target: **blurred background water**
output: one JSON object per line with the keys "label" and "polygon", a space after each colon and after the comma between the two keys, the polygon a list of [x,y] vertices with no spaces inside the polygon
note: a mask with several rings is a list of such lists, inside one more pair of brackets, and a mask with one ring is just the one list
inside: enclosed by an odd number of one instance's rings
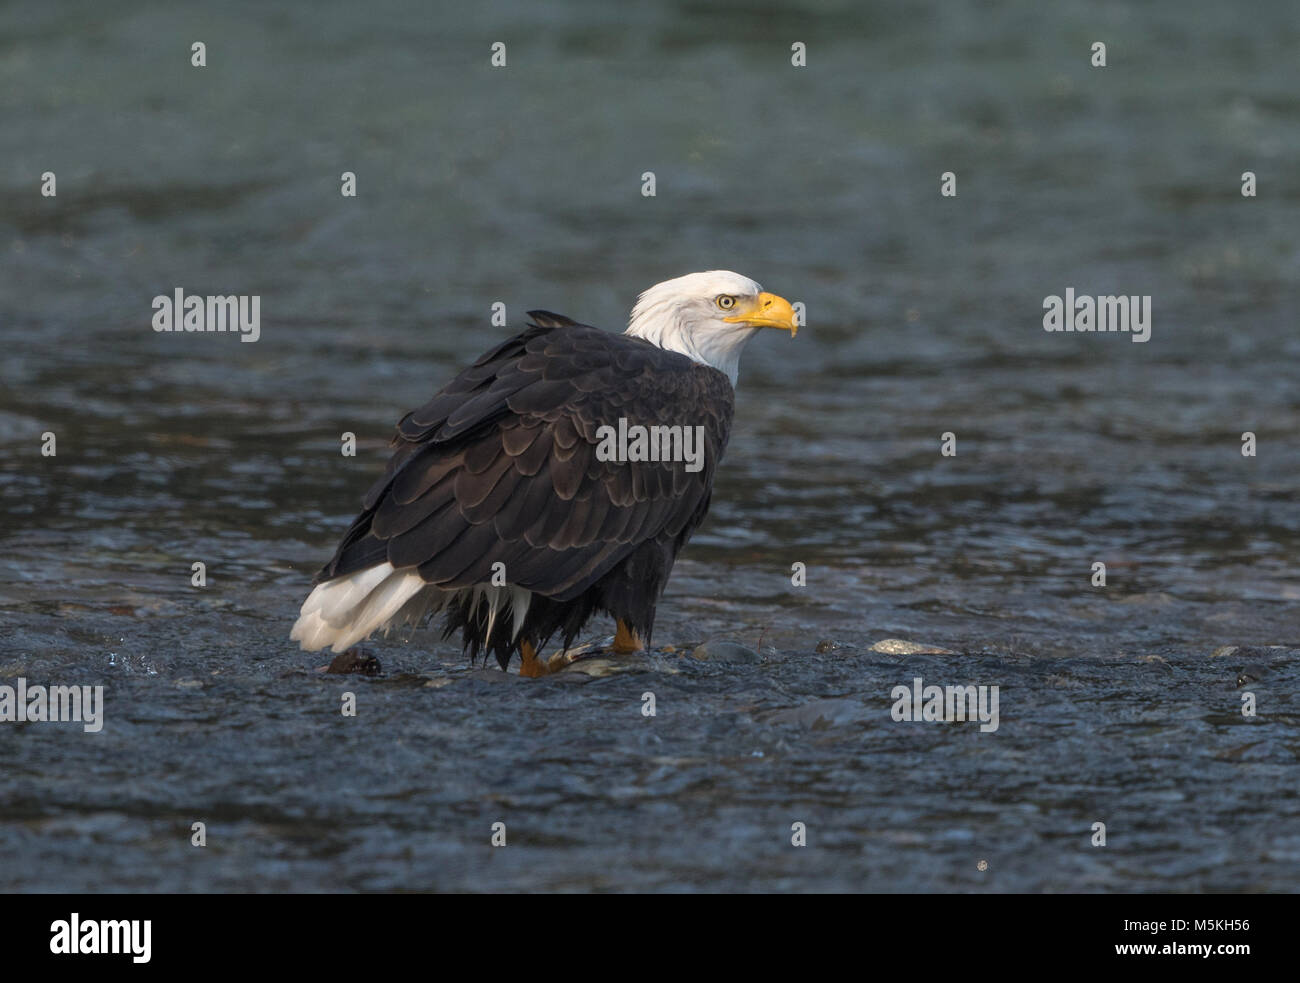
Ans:
{"label": "blurred background water", "polygon": [[[1297,683],[1300,412],[1296,319],[1300,21],[1291,3],[965,3],[323,3],[67,3],[0,6],[0,682],[104,683],[109,707],[103,734],[52,724],[0,724],[0,887],[11,890],[700,890],[1293,890],[1300,870]],[[731,268],[808,307],[799,338],[758,337],[743,359],[735,428],[709,519],[679,563],[660,611],[655,643],[679,647],[604,678],[576,673],[533,683],[475,669],[432,631],[370,646],[386,668],[379,679],[323,677],[287,637],[299,603],[383,461],[392,424],[506,332],[489,324],[491,304],[505,302],[512,331],[535,306],[620,331],[637,291],[672,275]],[[914,678],[1002,685],[1001,730],[893,723],[888,692]],[[1042,299],[1065,291],[1152,295],[1152,340],[1043,332]],[[151,298],[174,291],[261,295],[261,339],[153,332]],[[681,656],[693,643],[721,638],[761,651],[763,664],[722,666]],[[869,649],[889,635],[918,639],[957,653],[901,657]],[[1254,720],[1238,713],[1246,663],[1261,705]],[[1123,831],[1102,851],[1087,840],[1097,819]],[[487,847],[494,821],[507,821],[514,851]],[[342,690],[359,691],[360,717],[339,719]],[[196,818],[213,828],[205,852],[187,845]],[[789,847],[791,821],[810,823],[809,849]],[[659,694],[659,717],[640,717],[644,690]],[[356,172],[358,197],[339,196],[341,172]],[[341,432],[358,434],[357,457],[339,456]],[[208,588],[189,586],[194,560],[208,565]],[[808,564],[808,588],[790,586],[791,563]],[[1244,170],[1258,174],[1259,197],[1240,195]],[[39,195],[42,172],[57,173],[57,198]],[[1258,434],[1258,457],[1241,456],[1242,432]],[[938,194],[943,171],[957,174],[957,197]],[[42,432],[57,434],[57,458],[40,456]],[[1095,561],[1108,564],[1108,588],[1090,586]],[[507,68],[488,63],[494,41],[507,44]],[[1096,40],[1107,43],[1107,68],[1089,66]],[[807,43],[807,68],[790,65],[793,42]],[[190,66],[192,42],[206,43],[207,67]],[[957,456],[938,454],[943,432],[957,434]],[[657,196],[641,196],[642,172],[656,173]]]}

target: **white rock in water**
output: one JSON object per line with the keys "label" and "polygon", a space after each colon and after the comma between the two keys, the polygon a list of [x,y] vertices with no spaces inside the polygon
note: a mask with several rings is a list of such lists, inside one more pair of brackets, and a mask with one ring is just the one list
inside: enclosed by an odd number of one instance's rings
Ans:
{"label": "white rock in water", "polygon": [[872,645],[870,650],[879,653],[897,655],[942,654],[946,655],[955,654],[953,651],[934,646],[902,639],[891,639],[882,640]]}

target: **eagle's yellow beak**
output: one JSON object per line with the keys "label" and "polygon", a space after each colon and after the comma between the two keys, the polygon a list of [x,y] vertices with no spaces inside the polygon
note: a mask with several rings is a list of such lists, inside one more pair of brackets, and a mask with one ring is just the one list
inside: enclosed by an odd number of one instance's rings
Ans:
{"label": "eagle's yellow beak", "polygon": [[790,302],[774,293],[761,292],[747,309],[738,309],[736,314],[722,318],[725,322],[744,323],[757,327],[772,327],[790,331],[793,338],[797,333],[798,327],[796,314]]}

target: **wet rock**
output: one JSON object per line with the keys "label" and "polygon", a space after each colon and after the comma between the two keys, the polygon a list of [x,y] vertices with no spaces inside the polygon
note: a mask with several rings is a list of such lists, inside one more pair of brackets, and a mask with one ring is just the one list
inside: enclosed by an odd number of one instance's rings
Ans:
{"label": "wet rock", "polygon": [[757,664],[762,662],[762,658],[759,653],[738,643],[727,641],[717,641],[700,644],[692,652],[692,658],[702,661],[707,661],[728,664]]}
{"label": "wet rock", "polygon": [[1256,661],[1271,660],[1280,656],[1288,656],[1299,654],[1295,648],[1282,645],[1258,646],[1247,646],[1225,645],[1217,648],[1210,654],[1210,658],[1217,658],[1232,657],[1250,659]]}
{"label": "wet rock", "polygon": [[955,653],[950,650],[935,646],[902,639],[891,638],[879,641],[872,645],[870,650],[878,653],[896,655],[950,655]]}
{"label": "wet rock", "polygon": [[814,701],[800,706],[773,711],[760,715],[759,719],[769,724],[793,724],[813,730],[822,730],[849,724],[865,718],[867,711],[860,701],[843,698],[829,698]]}
{"label": "wet rock", "polygon": [[362,650],[354,648],[340,654],[334,658],[323,671],[332,674],[359,674],[367,676],[378,676],[383,672],[378,659]]}
{"label": "wet rock", "polygon": [[1237,685],[1242,686],[1257,681],[1267,674],[1268,670],[1266,666],[1257,663],[1245,665],[1238,673],[1237,678]]}
{"label": "wet rock", "polygon": [[1167,673],[1172,674],[1174,670],[1165,657],[1155,654],[1140,655],[1135,658],[1136,662]]}
{"label": "wet rock", "polygon": [[815,653],[823,654],[834,651],[842,647],[840,644],[830,639],[824,639],[819,642],[815,649]]}

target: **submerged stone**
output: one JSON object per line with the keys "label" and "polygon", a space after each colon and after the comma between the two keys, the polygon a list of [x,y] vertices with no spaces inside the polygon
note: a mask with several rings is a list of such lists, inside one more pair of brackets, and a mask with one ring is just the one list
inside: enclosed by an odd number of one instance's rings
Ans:
{"label": "submerged stone", "polygon": [[762,662],[762,658],[759,653],[738,643],[727,641],[705,642],[692,650],[692,658],[702,661],[708,661],[720,663],[751,664],[758,664]]}
{"label": "submerged stone", "polygon": [[362,650],[354,648],[337,655],[324,671],[331,674],[359,674],[369,676],[376,676],[382,674],[382,668],[377,658]]}

